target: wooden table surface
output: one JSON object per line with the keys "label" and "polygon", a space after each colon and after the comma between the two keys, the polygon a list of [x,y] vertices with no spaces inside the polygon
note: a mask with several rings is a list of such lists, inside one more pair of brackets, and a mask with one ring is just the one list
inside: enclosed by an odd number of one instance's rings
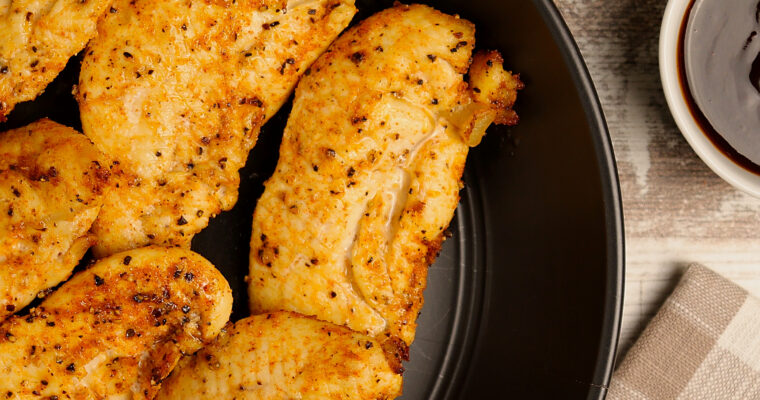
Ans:
{"label": "wooden table surface", "polygon": [[693,262],[701,262],[760,297],[760,200],[738,191],[716,175],[701,161],[681,135],[670,114],[661,87],[658,66],[658,43],[660,24],[667,0],[555,0],[584,56],[602,103],[612,139],[621,185],[625,223],[626,255],[625,297],[619,354],[626,351],[671,291],[686,266]]}

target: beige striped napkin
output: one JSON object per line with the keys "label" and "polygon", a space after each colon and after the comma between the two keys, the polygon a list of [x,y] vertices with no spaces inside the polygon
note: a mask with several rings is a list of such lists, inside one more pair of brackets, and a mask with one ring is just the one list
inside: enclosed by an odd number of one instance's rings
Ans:
{"label": "beige striped napkin", "polygon": [[674,291],[628,353],[613,375],[607,399],[653,400],[668,399],[711,400],[760,399],[760,301],[750,296],[747,292],[703,266],[693,264],[687,271]]}

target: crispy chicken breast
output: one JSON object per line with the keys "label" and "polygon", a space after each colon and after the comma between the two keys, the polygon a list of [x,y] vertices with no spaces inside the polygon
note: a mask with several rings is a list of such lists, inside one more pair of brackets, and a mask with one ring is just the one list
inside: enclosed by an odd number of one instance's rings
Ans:
{"label": "crispy chicken breast", "polygon": [[439,12],[427,6],[398,4],[371,17],[343,34],[315,64],[298,85],[292,112],[285,131],[276,172],[268,181],[254,214],[249,281],[250,307],[253,313],[287,310],[313,316],[376,337],[387,337],[397,344],[394,356],[403,357],[414,337],[417,315],[421,309],[428,268],[436,257],[459,200],[460,181],[470,145],[477,145],[491,122],[516,123],[518,118],[511,108],[521,84],[518,78],[503,70],[501,58],[497,52],[479,53],[472,62],[470,83],[462,77],[470,68],[475,28],[468,21]]}
{"label": "crispy chicken breast", "polygon": [[110,0],[0,0],[0,121],[4,120],[17,103],[34,99],[63,69],[69,59],[83,49],[88,41],[96,34],[96,22],[110,4]]}
{"label": "crispy chicken breast", "polygon": [[268,400],[313,399],[393,399],[401,392],[401,375],[396,373],[386,359],[378,342],[348,329],[292,313],[280,312],[254,316],[239,321],[213,343],[189,358],[183,360],[163,385],[157,397],[161,400],[208,399]]}
{"label": "crispy chicken breast", "polygon": [[219,272],[204,258],[188,250],[148,247],[111,256],[98,262],[89,269],[76,275],[26,316],[12,316],[0,325],[0,393],[11,399],[153,399],[161,382],[169,373],[182,355],[192,353],[215,338],[230,317],[232,299],[229,285]]}
{"label": "crispy chicken breast", "polygon": [[56,285],[67,278],[94,240],[88,232],[102,205],[103,192],[107,185],[109,172],[102,162],[102,156],[85,136],[69,128],[44,118],[27,126],[0,134],[0,321],[30,303],[38,293]]}
{"label": "crispy chicken breast", "polygon": [[256,140],[260,128],[285,102],[301,75],[349,23],[356,10],[351,0],[253,0],[188,2],[184,0],[116,0],[98,27],[99,35],[87,48],[81,71],[78,98],[84,131],[102,151],[119,162],[124,171],[117,188],[106,198],[104,207],[93,229],[98,238],[95,254],[103,255],[152,243],[188,247],[193,236],[207,225],[209,218],[232,207],[237,200],[238,174]]}

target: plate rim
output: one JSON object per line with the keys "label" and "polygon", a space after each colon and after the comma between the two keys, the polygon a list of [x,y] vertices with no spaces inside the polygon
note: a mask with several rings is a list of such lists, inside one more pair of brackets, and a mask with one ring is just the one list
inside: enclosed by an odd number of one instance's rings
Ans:
{"label": "plate rim", "polygon": [[624,290],[625,264],[625,246],[623,208],[617,167],[609,131],[598,94],[580,50],[559,10],[552,0],[532,0],[555,41],[567,66],[586,116],[591,133],[594,149],[600,171],[605,217],[607,261],[605,304],[602,326],[600,349],[597,355],[597,362],[593,376],[592,388],[587,399],[603,399],[606,395],[615,362],[621,324]]}

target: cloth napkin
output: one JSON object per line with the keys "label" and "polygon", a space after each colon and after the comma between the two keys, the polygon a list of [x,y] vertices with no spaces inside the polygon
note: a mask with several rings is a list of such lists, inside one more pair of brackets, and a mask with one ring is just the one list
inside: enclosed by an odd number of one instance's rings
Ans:
{"label": "cloth napkin", "polygon": [[607,398],[611,400],[653,400],[668,399],[711,400],[760,399],[760,301],[750,296],[746,291],[710,270],[700,265],[691,265],[674,291],[628,353],[613,375]]}

